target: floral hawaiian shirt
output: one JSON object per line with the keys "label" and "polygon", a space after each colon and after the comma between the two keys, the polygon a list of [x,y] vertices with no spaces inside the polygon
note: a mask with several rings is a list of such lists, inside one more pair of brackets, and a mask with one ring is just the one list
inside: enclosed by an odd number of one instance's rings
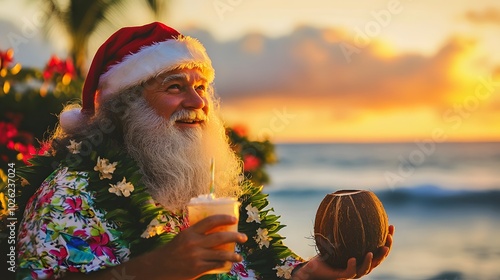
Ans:
{"label": "floral hawaiian shirt", "polygon": [[[37,279],[60,278],[67,272],[76,272],[87,273],[109,267],[116,266],[128,260],[131,254],[129,245],[120,237],[121,233],[114,222],[105,219],[105,211],[96,207],[94,193],[88,190],[89,178],[88,172],[78,171],[70,171],[64,167],[60,167],[53,172],[42,184],[28,202],[19,231],[18,241],[19,255],[19,279]],[[156,218],[152,220],[142,234],[140,238],[145,238],[166,232],[176,234],[189,226],[186,213],[179,213],[164,212]],[[236,251],[245,258],[241,263],[234,263],[231,272],[216,278],[222,279],[261,279],[259,273],[249,268],[246,257],[252,250],[248,251],[241,246],[237,246]],[[274,268],[276,279],[290,279],[293,268],[302,261],[294,255],[282,259],[281,263]],[[266,229],[258,228],[253,239],[260,248],[269,247],[270,238]],[[246,223],[260,223],[259,210],[249,204],[244,210],[247,217]]]}
{"label": "floral hawaiian shirt", "polygon": [[76,272],[89,272],[98,270],[104,267],[115,266],[128,259],[130,254],[128,248],[123,245],[119,238],[120,234],[116,229],[115,225],[105,220],[103,211],[95,207],[92,194],[86,190],[87,182],[87,172],[68,172],[67,168],[62,168],[55,171],[48,177],[30,200],[24,214],[24,221],[21,225],[19,232],[19,267],[31,269],[31,277],[35,279],[46,279],[53,276],[60,277],[67,271]]}

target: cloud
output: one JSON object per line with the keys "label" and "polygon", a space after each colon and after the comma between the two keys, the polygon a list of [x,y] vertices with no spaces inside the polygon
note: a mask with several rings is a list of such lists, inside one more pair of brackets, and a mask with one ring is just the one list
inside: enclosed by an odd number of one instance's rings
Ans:
{"label": "cloud", "polygon": [[55,46],[43,38],[42,33],[41,26],[38,26],[26,19],[20,27],[6,20],[0,20],[0,50],[5,50],[11,48],[14,50],[14,61],[32,67],[43,67],[53,53],[61,56],[61,52],[55,51]]}
{"label": "cloud", "polygon": [[475,11],[469,10],[471,11],[466,12],[465,17],[467,20],[473,23],[478,24],[500,24],[500,8],[489,7],[481,11]]}
{"label": "cloud", "polygon": [[[300,27],[288,36],[273,38],[256,33],[247,35],[237,40],[222,42],[215,41],[208,33],[199,30],[191,32],[192,36],[198,37],[206,46],[216,69],[216,86],[218,93],[225,104],[255,101],[270,102],[274,104],[311,104],[333,108],[342,116],[347,116],[363,110],[398,110],[409,107],[420,107],[439,108],[447,105],[453,96],[464,90],[467,82],[460,71],[464,68],[476,45],[474,40],[458,37],[451,37],[435,54],[428,56],[412,53],[396,54],[384,51],[382,44],[376,40],[365,46],[360,46],[341,29],[320,29],[309,27]],[[355,51],[348,57],[344,54],[347,47]]]}

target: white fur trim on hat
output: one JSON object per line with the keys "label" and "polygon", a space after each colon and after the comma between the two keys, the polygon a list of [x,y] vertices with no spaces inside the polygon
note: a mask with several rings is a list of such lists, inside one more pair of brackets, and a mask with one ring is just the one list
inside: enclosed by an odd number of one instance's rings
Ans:
{"label": "white fur trim on hat", "polygon": [[132,86],[137,85],[150,79],[161,73],[180,68],[188,68],[199,67],[204,73],[207,80],[212,83],[214,76],[214,69],[203,45],[195,38],[184,36],[179,36],[179,38],[156,43],[142,48],[136,53],[125,56],[122,61],[110,67],[107,72],[101,75],[99,82],[99,86],[101,98],[106,98],[113,94]]}

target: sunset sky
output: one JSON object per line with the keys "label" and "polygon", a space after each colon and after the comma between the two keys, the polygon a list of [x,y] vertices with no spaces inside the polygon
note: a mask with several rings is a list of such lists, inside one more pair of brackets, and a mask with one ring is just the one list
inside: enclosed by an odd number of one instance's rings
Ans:
{"label": "sunset sky", "polygon": [[[205,45],[216,70],[216,88],[220,97],[223,117],[229,125],[245,124],[253,137],[268,137],[277,142],[352,142],[411,141],[500,141],[500,3],[496,0],[457,0],[451,1],[405,0],[341,1],[315,0],[304,1],[224,0],[190,0],[186,1],[172,1],[164,21],[182,33],[196,37]],[[11,29],[21,32],[37,11],[37,7],[27,7],[0,0],[1,9],[0,14],[0,50],[9,47],[4,35]],[[30,44],[20,47],[15,57],[24,64],[36,64],[48,60],[51,53],[64,54],[64,40],[53,36],[49,44],[33,37]],[[116,27],[146,23],[150,21],[143,10],[135,6],[131,17],[115,22]],[[91,43],[92,55],[105,38],[97,38]],[[41,45],[36,56],[29,49]]]}

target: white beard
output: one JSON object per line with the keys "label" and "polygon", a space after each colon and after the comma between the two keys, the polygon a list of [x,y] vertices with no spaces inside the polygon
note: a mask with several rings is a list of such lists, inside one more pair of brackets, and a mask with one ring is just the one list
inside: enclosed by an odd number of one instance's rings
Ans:
{"label": "white beard", "polygon": [[[183,210],[191,198],[199,195],[208,193],[211,179],[210,164],[212,157],[215,162],[215,174],[216,196],[236,196],[240,194],[239,180],[242,172],[240,160],[230,148],[223,124],[211,109],[208,119],[201,127],[182,129],[175,127],[173,118],[167,120],[156,113],[147,103],[144,98],[141,97],[130,105],[130,109],[124,117],[124,140],[127,151],[138,163],[143,175],[143,181],[153,198],[168,210],[173,211]],[[193,113],[193,111],[184,111],[184,113]],[[197,114],[204,114],[200,109]]]}

